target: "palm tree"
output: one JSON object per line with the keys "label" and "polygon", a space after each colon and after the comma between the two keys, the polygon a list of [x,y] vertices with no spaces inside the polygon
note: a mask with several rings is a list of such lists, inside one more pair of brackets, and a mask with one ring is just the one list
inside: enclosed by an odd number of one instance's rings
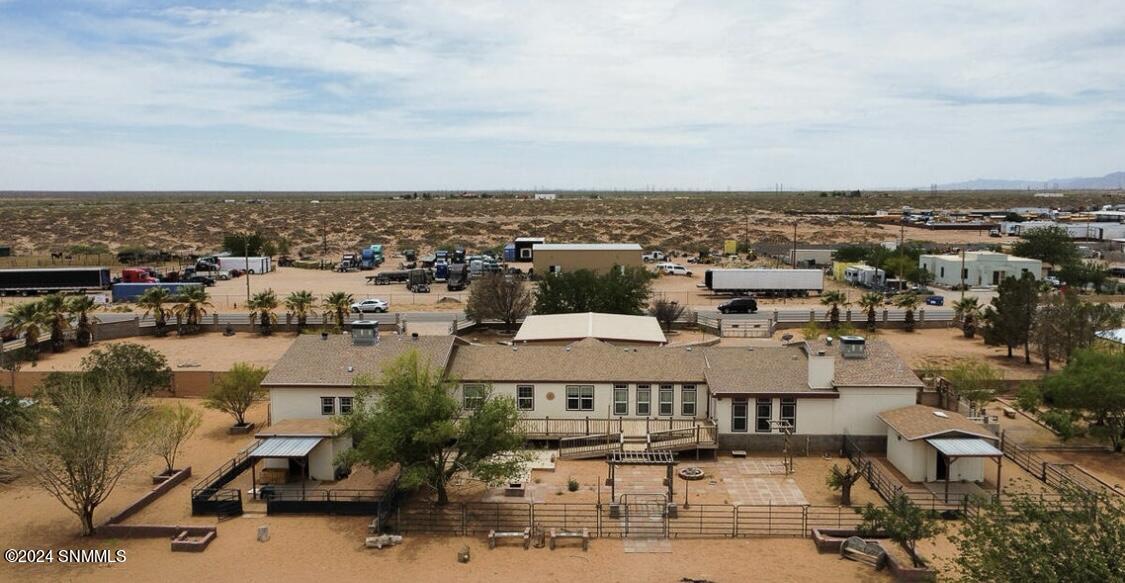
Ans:
{"label": "palm tree", "polygon": [[976,320],[980,316],[982,308],[979,304],[979,298],[971,296],[967,296],[952,304],[956,315],[961,322],[963,334],[965,338],[974,338],[976,329]]}
{"label": "palm tree", "polygon": [[38,305],[44,324],[50,328],[50,338],[52,351],[58,353],[65,349],[65,331],[71,327],[66,300],[61,294],[54,293],[46,296],[40,301]]}
{"label": "palm tree", "polygon": [[342,329],[344,325],[345,316],[354,300],[352,295],[345,292],[331,292],[324,300],[322,304],[322,308],[326,314],[331,313],[333,316],[337,327]]}
{"label": "palm tree", "polygon": [[880,307],[884,301],[884,296],[876,292],[867,292],[859,299],[858,304],[866,311],[867,319],[867,328],[869,332],[874,332],[876,328],[876,308]]}
{"label": "palm tree", "polygon": [[166,333],[168,310],[165,308],[165,304],[170,303],[174,298],[172,293],[165,287],[154,287],[148,289],[137,298],[136,305],[139,307],[145,309],[144,315],[147,316],[151,314],[155,319],[155,332],[157,336],[164,336]]}
{"label": "palm tree", "polygon": [[251,311],[249,316],[252,323],[257,316],[260,334],[264,336],[269,336],[272,332],[272,325],[277,322],[277,317],[273,310],[277,308],[279,304],[277,296],[271,288],[255,294],[246,305]]}
{"label": "palm tree", "polygon": [[68,298],[66,306],[67,311],[73,316],[77,316],[76,333],[76,343],[80,346],[88,346],[92,343],[93,337],[93,324],[98,322],[97,318],[89,315],[90,313],[98,309],[99,305],[90,297],[85,295],[76,295]]}
{"label": "palm tree", "polygon": [[906,331],[911,332],[915,329],[914,311],[919,304],[919,297],[916,293],[911,291],[898,294],[894,297],[894,305],[905,310],[905,317],[904,322]]}
{"label": "palm tree", "polygon": [[317,298],[309,291],[305,290],[290,292],[285,301],[285,305],[290,314],[296,318],[298,331],[299,332],[306,326],[308,314],[313,313],[312,308]]}
{"label": "palm tree", "polygon": [[830,328],[838,328],[840,323],[840,306],[847,306],[850,304],[845,293],[838,290],[824,292],[821,296],[821,304],[831,306],[829,314]]}
{"label": "palm tree", "polygon": [[7,312],[7,322],[4,327],[5,335],[23,336],[25,340],[25,345],[33,360],[37,357],[38,351],[39,339],[44,323],[38,302],[26,302],[11,306]]}
{"label": "palm tree", "polygon": [[213,307],[209,301],[209,297],[205,289],[201,286],[191,286],[183,290],[178,299],[178,303],[173,307],[173,311],[177,318],[182,320],[186,323],[179,333],[190,334],[197,332],[202,318],[207,312],[207,307]]}

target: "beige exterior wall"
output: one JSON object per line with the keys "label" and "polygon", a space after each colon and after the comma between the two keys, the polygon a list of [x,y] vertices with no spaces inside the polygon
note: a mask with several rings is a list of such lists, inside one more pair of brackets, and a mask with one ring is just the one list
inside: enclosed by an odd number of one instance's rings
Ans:
{"label": "beige exterior wall", "polygon": [[[685,417],[682,407],[684,383],[669,383],[673,386],[672,397],[673,410],[671,415],[661,415],[658,408],[659,400],[659,384],[650,384],[650,409],[647,415],[637,413],[637,397],[638,385],[643,383],[625,383],[628,393],[628,411],[626,415],[619,415],[612,413],[614,383],[505,383],[492,383],[493,395],[503,395],[515,398],[517,385],[521,386],[525,385],[534,387],[534,408],[530,410],[521,410],[522,415],[531,418],[563,418],[581,419],[586,417],[597,418],[605,418],[607,414],[616,417]],[[567,410],[566,386],[593,386],[594,401],[592,410]],[[695,386],[696,402],[696,411],[693,417],[702,419],[707,417],[708,398],[707,385],[698,382]],[[456,398],[464,404],[464,386],[484,383],[462,382],[456,390]]]}
{"label": "beige exterior wall", "polygon": [[287,419],[317,419],[327,417],[321,414],[321,397],[335,397],[335,411],[339,413],[339,397],[354,397],[355,391],[350,388],[326,387],[300,387],[298,388],[270,388],[270,418],[273,423]]}
{"label": "beige exterior wall", "polygon": [[[797,398],[797,405],[795,434],[816,435],[881,435],[885,433],[885,425],[876,416],[880,412],[914,404],[916,399],[916,390],[911,388],[886,389],[880,388],[854,389],[846,388],[840,390],[840,398]],[[731,433],[733,398],[725,397],[717,400],[715,415],[720,433]],[[771,398],[771,418],[776,421],[781,419],[781,397]],[[747,433],[754,433],[755,409],[755,398],[748,398],[749,425]]]}
{"label": "beige exterior wall", "polygon": [[628,267],[642,267],[643,263],[640,250],[551,250],[535,249],[533,257],[533,264],[535,273],[542,275],[550,272],[550,266],[559,265],[564,273],[585,269],[596,271],[605,271],[616,265]]}
{"label": "beige exterior wall", "polygon": [[[832,429],[837,399],[829,398],[797,398],[795,434],[818,435],[833,435],[839,433]],[[717,399],[715,419],[720,433],[732,433],[732,408],[734,399],[727,397]],[[756,398],[747,398],[748,410],[748,430],[744,433],[765,433],[755,431],[756,411]],[[771,398],[771,420],[777,421],[781,420],[781,397]],[[769,432],[779,434],[779,430]]]}
{"label": "beige exterior wall", "polygon": [[[922,439],[911,441],[904,439],[894,429],[887,427],[887,459],[905,476],[912,482],[937,482],[938,461],[937,450]],[[995,463],[983,458],[959,458],[949,465],[949,478],[951,482],[969,481],[976,482],[984,481],[985,475],[985,465]]]}

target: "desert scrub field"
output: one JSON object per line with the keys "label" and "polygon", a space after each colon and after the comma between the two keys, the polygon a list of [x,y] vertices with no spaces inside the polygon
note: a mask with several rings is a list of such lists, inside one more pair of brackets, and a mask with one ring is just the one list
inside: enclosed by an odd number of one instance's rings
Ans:
{"label": "desert scrub field", "polygon": [[0,200],[0,244],[11,244],[16,254],[41,254],[79,244],[104,244],[115,250],[131,244],[171,252],[206,252],[218,246],[223,234],[248,228],[289,240],[293,250],[319,255],[323,231],[330,256],[366,243],[381,242],[395,249],[410,247],[427,249],[440,244],[461,244],[480,249],[498,248],[518,235],[536,235],[558,242],[634,241],[646,246],[694,251],[702,247],[715,248],[726,238],[755,241],[788,240],[797,221],[799,238],[811,242],[877,240],[884,236],[869,224],[838,213],[869,214],[881,209],[896,214],[905,204],[917,208],[965,208],[1058,205],[1075,206],[1098,205],[1121,199],[1120,193],[1085,192],[1045,202],[1026,192],[864,193],[860,196],[826,193],[629,194],[569,196],[551,202],[509,198],[393,200],[387,197],[314,193],[254,194],[256,203],[247,202],[247,193],[155,194],[2,194]]}

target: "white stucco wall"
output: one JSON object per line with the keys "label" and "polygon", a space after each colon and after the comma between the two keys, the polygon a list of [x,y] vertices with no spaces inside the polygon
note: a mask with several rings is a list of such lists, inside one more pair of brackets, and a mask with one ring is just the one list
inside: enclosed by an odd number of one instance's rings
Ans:
{"label": "white stucco wall", "polygon": [[[994,468],[996,464],[984,458],[959,458],[950,465],[949,476],[950,481],[971,481],[978,482],[984,480],[984,466],[986,462]],[[937,468],[938,458],[936,449],[924,444],[925,453],[926,481],[939,481],[937,477]]]}
{"label": "white stucco wall", "polygon": [[924,481],[925,477],[926,449],[933,449],[927,447],[924,441],[909,441],[901,437],[895,430],[887,427],[887,460],[908,479],[914,482]]}
{"label": "white stucco wall", "polygon": [[[964,265],[967,275],[964,282],[971,286],[993,286],[993,272],[1001,272],[1000,279],[1010,276],[1020,277],[1025,268],[1038,280],[1041,276],[1042,264],[1038,261],[1021,258],[999,259],[988,258],[980,260],[967,259]],[[930,255],[922,255],[919,262],[920,267],[925,267],[934,277],[934,283],[944,286],[960,285],[962,265],[960,257],[950,257]]]}
{"label": "white stucco wall", "polygon": [[[605,418],[608,413],[615,417],[612,413],[614,384],[610,383],[495,383],[491,385],[493,395],[503,395],[516,398],[518,385],[530,385],[535,388],[534,410],[520,412],[527,417],[538,418]],[[594,405],[592,411],[566,410],[566,386],[571,385],[594,385]],[[683,383],[673,383],[673,415],[659,415],[659,384],[650,384],[650,412],[647,417],[671,417],[682,418],[682,391]],[[696,387],[696,409],[695,418],[706,418],[709,402],[706,384],[698,383]],[[638,383],[627,383],[629,394],[627,417],[646,417],[637,414],[636,399]],[[458,385],[454,396],[463,403],[463,386],[480,383],[465,382]]]}
{"label": "white stucco wall", "polygon": [[[838,434],[834,430],[835,403],[839,399],[819,398],[797,398],[797,405],[795,434],[818,435],[829,435]],[[733,398],[724,397],[717,399],[715,416],[719,433],[731,433]],[[761,433],[755,431],[756,411],[756,398],[748,398],[748,433]],[[781,420],[781,398],[771,398],[771,420]],[[773,434],[781,431],[772,431]]]}
{"label": "white stucco wall", "polygon": [[917,388],[876,388],[872,387],[858,388],[845,387],[837,389],[841,397],[836,401],[832,434],[866,435],[885,435],[886,425],[876,416],[881,412],[916,404],[917,400]]}
{"label": "white stucco wall", "polygon": [[310,388],[270,388],[270,409],[271,419],[273,423],[287,419],[312,419],[328,417],[321,414],[321,397],[336,397],[335,406],[339,414],[339,397],[354,397],[355,391],[350,388],[327,387],[323,388],[309,387]]}

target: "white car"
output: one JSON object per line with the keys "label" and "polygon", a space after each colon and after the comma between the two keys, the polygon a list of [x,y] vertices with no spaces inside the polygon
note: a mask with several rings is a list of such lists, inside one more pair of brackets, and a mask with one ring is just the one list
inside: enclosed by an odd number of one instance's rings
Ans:
{"label": "white car", "polygon": [[367,299],[351,304],[350,309],[352,313],[384,313],[388,311],[389,304],[385,300],[372,298],[373,299]]}
{"label": "white car", "polygon": [[657,271],[666,275],[676,275],[689,276],[693,274],[685,267],[679,264],[673,263],[661,263],[657,265]]}

